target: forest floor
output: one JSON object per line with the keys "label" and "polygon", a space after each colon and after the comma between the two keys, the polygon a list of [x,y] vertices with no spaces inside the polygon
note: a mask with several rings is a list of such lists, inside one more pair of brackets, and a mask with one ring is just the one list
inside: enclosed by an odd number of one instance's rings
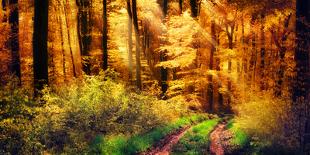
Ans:
{"label": "forest floor", "polygon": [[218,124],[216,128],[215,128],[213,132],[211,132],[210,137],[210,143],[211,141],[210,148],[210,152],[211,154],[220,155],[224,155],[227,150],[231,151],[229,149],[231,145],[230,140],[232,137],[233,136],[231,132],[229,132],[226,128],[227,123],[225,122]]}
{"label": "forest floor", "polygon": [[178,142],[190,128],[192,126],[187,126],[173,133],[168,135],[159,142],[154,146],[152,148],[145,152],[141,153],[141,155],[169,155],[171,151],[172,147],[173,146],[178,143]]}
{"label": "forest floor", "polygon": [[[233,136],[233,133],[229,131],[226,127],[228,122],[224,121],[216,125],[212,130],[212,131],[209,136],[210,145],[209,148],[210,154],[219,155],[224,155],[226,151],[226,153],[231,153],[232,143],[231,145],[231,140]],[[140,153],[140,155],[167,155],[171,154],[173,146],[175,146],[179,141],[186,133],[187,131],[191,130],[192,126],[187,126],[183,128],[166,136],[147,151]]]}
{"label": "forest floor", "polygon": [[226,124],[221,123],[221,124],[218,125],[215,129],[210,135],[210,143],[211,141],[210,148],[210,152],[213,154],[220,155],[224,155],[224,149],[222,145],[221,139],[221,135],[223,132]]}

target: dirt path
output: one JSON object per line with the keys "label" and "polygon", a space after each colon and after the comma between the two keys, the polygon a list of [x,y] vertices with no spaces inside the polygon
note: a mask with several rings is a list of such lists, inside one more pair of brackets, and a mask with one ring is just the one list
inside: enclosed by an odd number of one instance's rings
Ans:
{"label": "dirt path", "polygon": [[210,149],[211,154],[216,155],[224,155],[224,148],[222,144],[221,136],[222,136],[225,129],[226,123],[222,123],[218,125],[215,129],[210,135],[210,142],[211,140]]}
{"label": "dirt path", "polygon": [[169,155],[169,154],[171,150],[173,145],[174,145],[179,141],[181,137],[183,137],[185,133],[189,130],[190,126],[187,126],[167,136],[163,139],[157,144],[149,150],[140,154],[141,155]]}

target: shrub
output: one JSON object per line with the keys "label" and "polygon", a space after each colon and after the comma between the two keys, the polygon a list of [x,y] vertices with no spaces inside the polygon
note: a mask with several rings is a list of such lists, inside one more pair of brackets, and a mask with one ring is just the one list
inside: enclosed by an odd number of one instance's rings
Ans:
{"label": "shrub", "polygon": [[[282,99],[276,98],[271,95],[267,93],[265,93],[258,96],[251,94],[247,94],[245,97],[245,101],[243,104],[239,104],[235,106],[235,110],[237,114],[235,118],[235,122],[234,126],[241,129],[256,140],[269,145],[273,145],[286,146],[287,148],[291,148],[296,147],[297,142],[296,140],[297,134],[295,126],[294,116],[292,112],[291,104],[289,99]],[[238,137],[242,139],[242,135],[244,135],[240,133]]]}
{"label": "shrub", "polygon": [[43,98],[46,103],[41,113],[37,116],[36,123],[40,125],[40,138],[47,149],[53,152],[80,152],[85,150],[93,138],[98,134],[109,135],[131,135],[147,131],[155,127],[168,122],[179,117],[181,111],[178,107],[177,104],[159,100],[145,94],[140,94],[127,90],[122,83],[116,83],[117,77],[110,71],[108,76],[102,74],[98,76],[87,76],[82,80],[78,80],[61,87],[46,89],[43,92]]}
{"label": "shrub", "polygon": [[30,131],[33,129],[32,125],[31,120],[35,117],[39,110],[39,102],[32,101],[31,93],[26,88],[22,88],[17,84],[19,83],[17,78],[11,77],[10,82],[0,87],[0,149],[0,154],[4,154],[8,153],[15,154],[29,154],[33,151],[37,150],[38,148],[42,148],[42,145],[35,139]]}

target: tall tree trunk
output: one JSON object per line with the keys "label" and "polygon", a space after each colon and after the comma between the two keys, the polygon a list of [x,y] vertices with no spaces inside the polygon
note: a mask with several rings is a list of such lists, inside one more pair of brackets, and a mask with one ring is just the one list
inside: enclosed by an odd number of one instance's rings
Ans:
{"label": "tall tree trunk", "polygon": [[141,69],[140,52],[140,39],[139,30],[138,21],[136,5],[136,0],[132,0],[132,9],[133,21],[135,33],[136,45],[136,84],[138,88],[139,89],[141,90],[142,89],[141,74]]}
{"label": "tall tree trunk", "polygon": [[251,27],[251,53],[249,65],[248,80],[250,86],[254,85],[255,87],[255,80],[252,79],[255,79],[255,74],[256,58],[256,36],[254,28],[254,23],[255,25],[254,20],[252,16],[252,20],[250,25]]}
{"label": "tall tree trunk", "polygon": [[50,60],[54,60],[48,62],[49,70],[49,84],[62,84],[70,80],[74,77],[81,77],[82,73],[81,51],[80,50],[78,27],[78,9],[76,1],[61,0],[49,1],[48,32],[48,52]]}
{"label": "tall tree trunk", "polygon": [[108,28],[107,11],[107,0],[103,0],[103,28],[102,35],[103,57],[103,68],[105,71],[108,67],[108,44],[107,46],[108,40]]}
{"label": "tall tree trunk", "polygon": [[127,4],[128,20],[128,59],[129,65],[128,63],[129,67],[129,79],[131,80],[133,77],[133,67],[132,62],[133,64],[132,51],[133,46],[132,39],[132,13],[130,0],[127,0]]}
{"label": "tall tree trunk", "polygon": [[[160,68],[161,78],[161,89],[162,93],[161,97],[165,99],[166,97],[166,93],[168,89],[168,83],[167,85],[168,77],[168,70],[166,68],[162,67]],[[164,0],[163,3],[163,11],[164,17],[163,22],[165,23],[166,18],[168,10],[168,0]],[[165,55],[167,51],[165,50],[160,52],[160,61],[162,62],[167,60],[167,56]],[[162,40],[161,41],[163,45],[166,42]],[[163,33],[165,33],[164,31]]]}
{"label": "tall tree trunk", "polygon": [[[223,94],[222,95],[221,91],[218,90],[217,93],[218,91],[218,103],[220,108],[222,108],[224,104],[223,105],[224,101]],[[216,62],[216,69],[219,73],[220,69],[221,71],[220,64],[219,51],[216,49],[217,53]],[[217,45],[220,45],[220,33],[217,33],[216,36]],[[219,90],[222,86],[222,84],[220,80],[218,80],[218,88]]]}
{"label": "tall tree trunk", "polygon": [[[278,80],[277,78],[276,85],[275,96],[281,96],[282,94],[282,87],[284,80],[284,74],[286,66],[285,61],[285,56],[287,49],[285,43],[287,40],[290,33],[290,31],[288,30],[290,18],[291,18],[291,13],[285,20],[284,24],[284,28],[283,33],[279,34],[281,35],[281,38],[276,37],[275,33],[272,33],[272,37],[279,51],[280,61],[280,66],[277,72]],[[272,32],[274,31],[272,30],[271,30]]]}
{"label": "tall tree trunk", "polygon": [[[216,49],[215,44],[216,46],[216,37],[215,26],[215,22],[213,19],[211,22],[211,33],[212,41],[210,53],[209,70],[213,70],[214,60],[214,54]],[[211,112],[213,109],[213,105],[214,107],[213,102],[214,102],[213,99],[213,82],[212,78],[213,79],[212,75],[209,75],[208,78],[208,83],[209,81],[208,88],[208,99],[210,110]]]}
{"label": "tall tree trunk", "polygon": [[32,0],[21,0],[18,2],[19,8],[19,18],[24,20],[20,20],[18,28],[19,28],[18,34],[19,40],[19,45],[21,73],[21,82],[22,86],[26,88],[30,88],[33,87],[33,68],[32,70],[33,64],[33,47],[28,45],[31,45],[33,40],[33,22],[32,20],[34,13],[33,9],[34,3]]}
{"label": "tall tree trunk", "polygon": [[179,4],[180,14],[182,14],[183,10],[183,0],[179,0]]}
{"label": "tall tree trunk", "polygon": [[296,83],[293,89],[293,101],[296,103],[293,105],[301,107],[299,112],[301,125],[300,126],[301,134],[300,138],[301,144],[301,148],[309,154],[309,148],[310,147],[306,148],[307,144],[309,147],[310,131],[310,89],[309,91],[310,85],[310,75],[309,48],[310,44],[309,42],[310,38],[309,33],[309,25],[307,25],[310,21],[309,7],[310,3],[308,0],[297,0],[296,3],[296,43],[297,45],[295,51],[295,56],[297,72]]}
{"label": "tall tree trunk", "polygon": [[87,1],[83,0],[77,0],[78,12],[78,30],[79,42],[81,50],[81,54],[84,58],[83,67],[83,71],[88,75],[90,75],[91,69],[90,63],[89,60],[89,55],[91,40],[92,40],[91,35],[91,24],[92,26],[91,19],[91,5],[92,1],[91,0]]}
{"label": "tall tree trunk", "polygon": [[198,5],[197,0],[190,0],[191,14],[192,17],[195,18],[198,16]]}
{"label": "tall tree trunk", "polygon": [[33,50],[34,72],[34,80],[35,96],[39,96],[39,91],[42,90],[44,85],[49,83],[48,82],[48,53],[47,49],[48,19],[48,0],[35,0],[34,7],[35,5],[34,24],[33,46]]}
{"label": "tall tree trunk", "polygon": [[[229,93],[227,102],[228,106],[231,104],[231,100],[232,84],[231,79],[232,63],[231,58],[229,58],[228,63],[228,71],[229,75],[228,80],[228,89]],[[235,25],[233,22],[233,24],[229,26],[230,27],[230,31],[228,30],[228,24],[226,27],[226,31],[228,39],[229,46],[227,47],[232,50],[233,50],[233,41],[234,35]],[[228,108],[227,110],[229,110]]]}
{"label": "tall tree trunk", "polygon": [[260,58],[261,58],[260,65],[260,79],[259,77],[260,83],[260,88],[261,90],[265,90],[265,80],[264,75],[265,77],[264,71],[265,73],[265,53],[266,49],[265,46],[265,29],[264,31],[265,27],[264,25],[265,23],[265,16],[263,12],[261,15],[261,43]]}
{"label": "tall tree trunk", "polygon": [[12,59],[10,67],[11,72],[14,74],[21,80],[20,60],[19,49],[19,36],[18,38],[19,32],[19,16],[18,1],[16,0],[11,0],[13,1],[9,1],[9,6],[8,4],[10,10],[9,19],[9,23],[11,27],[10,37],[9,42],[10,46],[11,54]]}

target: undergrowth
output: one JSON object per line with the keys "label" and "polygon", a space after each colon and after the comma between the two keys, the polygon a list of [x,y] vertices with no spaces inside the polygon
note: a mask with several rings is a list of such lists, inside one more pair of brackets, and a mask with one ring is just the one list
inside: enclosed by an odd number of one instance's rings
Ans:
{"label": "undergrowth", "polygon": [[91,154],[115,155],[136,154],[145,151],[153,146],[157,142],[159,141],[167,135],[183,127],[200,122],[209,118],[207,115],[200,115],[197,114],[189,117],[183,117],[174,122],[154,128],[150,131],[132,136],[119,135],[105,136],[103,135],[97,136],[90,147]]}
{"label": "undergrowth", "polygon": [[[68,154],[85,154],[90,143],[97,135],[132,135],[145,132],[174,120],[187,113],[182,102],[163,101],[139,91],[134,91],[126,89],[124,84],[117,80],[117,75],[112,71],[108,71],[96,76],[86,76],[82,79],[77,79],[62,85],[46,87],[42,93],[43,96],[37,100],[33,100],[27,95],[25,90],[12,83],[0,90],[0,106],[1,110],[0,117],[0,154],[32,154],[33,152],[42,153],[59,154],[63,153]],[[110,143],[123,143],[120,140]],[[135,142],[139,141],[138,137]],[[143,148],[145,146],[138,146]]]}

